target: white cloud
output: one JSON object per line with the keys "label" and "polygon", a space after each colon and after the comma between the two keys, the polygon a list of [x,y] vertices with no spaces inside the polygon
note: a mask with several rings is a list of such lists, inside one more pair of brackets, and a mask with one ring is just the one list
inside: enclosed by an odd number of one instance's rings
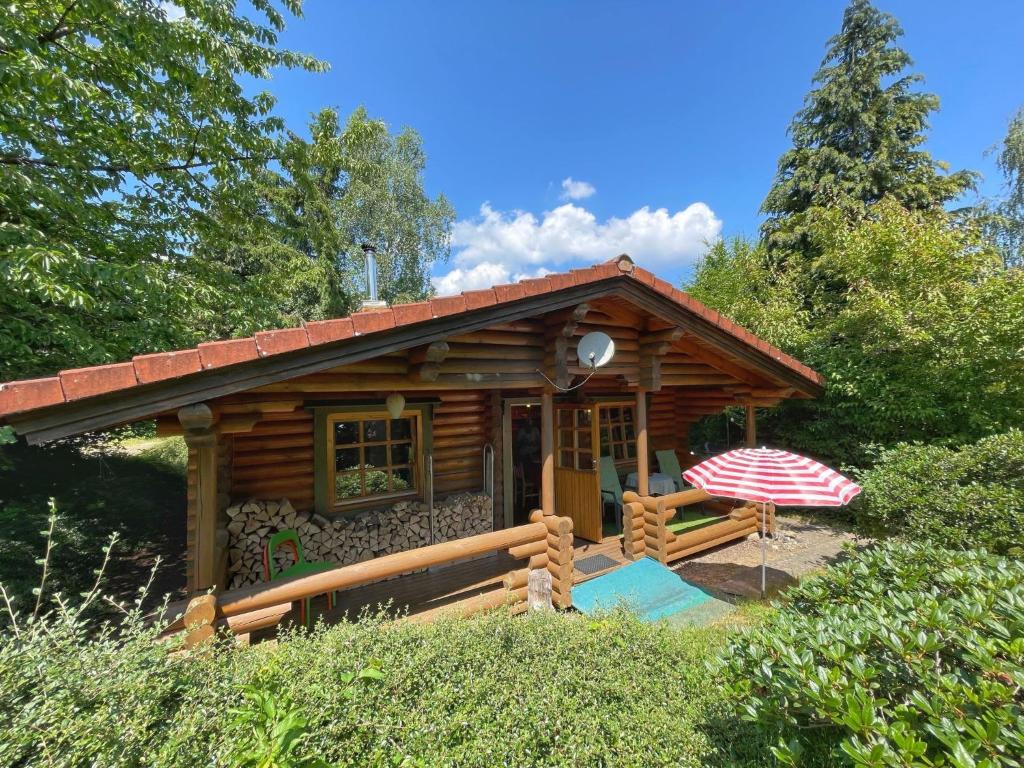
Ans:
{"label": "white cloud", "polygon": [[561,183],[562,190],[561,199],[566,200],[576,200],[588,198],[596,193],[596,188],[591,184],[585,181],[575,180],[571,177],[567,177]]}
{"label": "white cloud", "polygon": [[664,208],[652,209],[646,206],[623,218],[615,217],[602,221],[585,208],[569,203],[537,216],[525,211],[501,212],[484,203],[477,218],[456,222],[453,228],[454,270],[433,279],[438,293],[449,294],[538,275],[576,265],[596,263],[626,252],[641,266],[654,269],[661,267],[680,268],[692,263],[705,250],[705,244],[718,238],[723,223],[705,203],[697,202],[673,213]]}
{"label": "white cloud", "polygon": [[173,2],[169,0],[165,0],[159,4],[169,22],[170,21],[177,21],[185,17],[185,13],[184,9]]}

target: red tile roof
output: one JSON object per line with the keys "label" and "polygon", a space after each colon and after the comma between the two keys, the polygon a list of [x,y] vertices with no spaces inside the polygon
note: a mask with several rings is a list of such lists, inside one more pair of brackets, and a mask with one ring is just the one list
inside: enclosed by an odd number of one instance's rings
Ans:
{"label": "red tile roof", "polygon": [[648,271],[636,266],[628,256],[623,255],[601,264],[482,290],[471,290],[455,296],[436,297],[426,301],[358,312],[347,318],[304,323],[301,327],[259,332],[253,337],[204,343],[193,349],[135,356],[132,361],[63,371],[56,376],[0,384],[0,417],[190,374],[335,341],[494,305],[610,278],[623,277],[634,279],[650,287],[750,346],[762,352],[816,385],[820,385],[824,379],[809,367],[757,337]]}

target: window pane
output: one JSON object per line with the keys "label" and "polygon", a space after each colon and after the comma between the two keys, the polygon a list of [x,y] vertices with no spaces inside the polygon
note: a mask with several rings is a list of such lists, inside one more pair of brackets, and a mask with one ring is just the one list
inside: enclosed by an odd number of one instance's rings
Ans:
{"label": "window pane", "polygon": [[341,501],[349,499],[357,498],[363,495],[361,489],[361,473],[357,472],[341,474],[336,475],[335,482],[335,496],[336,500]]}
{"label": "window pane", "polygon": [[375,495],[388,493],[388,473],[384,470],[380,470],[372,469],[365,472],[366,495]]}
{"label": "window pane", "polygon": [[583,449],[590,449],[592,446],[592,433],[588,430],[585,431],[581,430],[577,432],[578,448]]}
{"label": "window pane", "polygon": [[353,444],[358,442],[358,422],[346,421],[344,422],[336,422],[334,426],[334,437],[335,445],[346,445]]}
{"label": "window pane", "polygon": [[577,427],[587,427],[591,426],[591,413],[589,409],[580,409],[576,410],[577,416],[576,421]]}
{"label": "window pane", "polygon": [[620,426],[613,426],[612,431],[612,440],[616,442],[621,442],[623,439],[623,428]]}
{"label": "window pane", "polygon": [[573,434],[572,430],[559,430],[559,447],[564,448],[568,448],[573,447]]}
{"label": "window pane", "polygon": [[634,442],[630,442],[625,444],[626,450],[626,456],[631,459],[636,457],[636,447]]}
{"label": "window pane", "polygon": [[620,460],[624,459],[623,446],[622,444],[615,444],[613,447],[613,458],[616,460]]}
{"label": "window pane", "polygon": [[390,463],[394,465],[409,464],[411,459],[411,444],[406,443],[402,444],[393,444],[390,449],[391,453]]}
{"label": "window pane", "polygon": [[625,427],[625,434],[626,440],[631,441],[635,439],[635,432],[633,424],[627,424]]}
{"label": "window pane", "polygon": [[577,469],[584,470],[593,470],[593,455],[589,452],[580,451],[577,455]]}
{"label": "window pane", "polygon": [[351,470],[358,469],[360,465],[359,447],[340,449],[336,450],[335,467],[337,471]]}
{"label": "window pane", "polygon": [[392,473],[392,491],[399,492],[409,490],[413,488],[413,469],[409,467],[394,470]]}
{"label": "window pane", "polygon": [[386,438],[386,422],[383,420],[372,420],[363,422],[363,442],[373,442],[384,441]]}
{"label": "window pane", "polygon": [[404,418],[391,420],[391,434],[390,438],[393,440],[404,440],[411,439],[412,435],[412,418]]}
{"label": "window pane", "polygon": [[570,449],[569,451],[559,451],[559,466],[565,468],[573,468],[573,453]]}
{"label": "window pane", "polygon": [[623,409],[624,421],[629,422],[634,422],[634,411],[632,407],[628,407]]}
{"label": "window pane", "polygon": [[364,448],[365,463],[368,468],[387,466],[387,445],[369,445]]}
{"label": "window pane", "polygon": [[563,427],[572,427],[572,409],[560,409],[558,412],[558,426]]}
{"label": "window pane", "polygon": [[607,410],[608,419],[612,421],[620,421],[620,408],[616,407],[612,407]]}

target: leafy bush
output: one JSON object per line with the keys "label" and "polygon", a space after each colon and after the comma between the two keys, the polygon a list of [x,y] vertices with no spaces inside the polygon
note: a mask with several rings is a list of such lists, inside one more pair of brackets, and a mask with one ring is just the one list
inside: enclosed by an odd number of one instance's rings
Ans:
{"label": "leafy bush", "polygon": [[687,291],[800,359],[826,376],[826,394],[817,400],[791,401],[764,416],[761,426],[766,438],[833,463],[865,466],[873,460],[870,445],[892,446],[902,441],[971,441],[1024,421],[1024,378],[1020,374],[1020,340],[1024,335],[1024,270],[1007,269],[974,227],[939,211],[911,212],[886,199],[864,217],[848,220],[835,208],[819,211],[807,221],[811,249],[820,255],[810,263],[801,258],[770,259],[764,248],[738,242],[716,244],[700,264]]}
{"label": "leafy bush", "polygon": [[859,476],[864,492],[857,509],[858,520],[869,533],[928,540],[950,548],[985,548],[1000,554],[1024,555],[1024,432],[1014,429],[1003,434],[983,439],[955,450],[939,446],[901,445],[882,452],[876,465]]}
{"label": "leafy bush", "polygon": [[25,623],[0,638],[0,765],[70,766],[318,765],[319,761],[344,766],[763,765],[769,743],[752,737],[729,713],[718,680],[708,673],[707,664],[721,646],[721,631],[655,627],[618,613],[598,620],[572,615],[539,615],[511,618],[503,610],[471,619],[449,619],[430,624],[389,623],[378,617],[286,637],[274,647],[263,644],[245,650],[225,644],[208,652],[181,656],[132,614],[120,629],[89,630],[71,613],[59,611],[44,620]]}
{"label": "leafy bush", "polygon": [[785,764],[803,764],[811,756],[830,765],[887,766],[1024,766],[1024,562],[1000,559],[979,551],[955,552],[924,545],[889,544],[862,553],[789,591],[780,610],[761,626],[731,642],[722,664],[741,715],[757,724],[764,734],[781,740],[775,754]]}

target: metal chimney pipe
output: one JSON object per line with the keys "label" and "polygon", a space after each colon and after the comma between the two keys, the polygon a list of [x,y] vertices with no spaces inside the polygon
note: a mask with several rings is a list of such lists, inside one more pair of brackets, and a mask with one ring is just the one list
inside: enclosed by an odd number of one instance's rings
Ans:
{"label": "metal chimney pipe", "polygon": [[385,306],[385,302],[379,300],[376,254],[376,249],[368,243],[363,243],[361,247],[364,253],[365,261],[365,274],[366,280],[367,296],[362,303],[362,308],[367,309],[380,308]]}

